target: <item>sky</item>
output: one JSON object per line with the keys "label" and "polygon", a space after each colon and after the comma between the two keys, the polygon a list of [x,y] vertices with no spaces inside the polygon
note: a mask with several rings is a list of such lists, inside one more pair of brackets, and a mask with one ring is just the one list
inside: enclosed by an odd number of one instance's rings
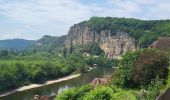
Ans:
{"label": "sky", "polygon": [[73,25],[82,21],[87,20],[93,16],[105,17],[109,16],[114,17],[120,17],[135,18],[147,20],[164,19],[170,19],[170,0],[0,0],[0,40],[4,39],[8,39],[19,38],[33,40],[38,39],[45,35],[58,36],[64,35],[68,33],[69,27]]}

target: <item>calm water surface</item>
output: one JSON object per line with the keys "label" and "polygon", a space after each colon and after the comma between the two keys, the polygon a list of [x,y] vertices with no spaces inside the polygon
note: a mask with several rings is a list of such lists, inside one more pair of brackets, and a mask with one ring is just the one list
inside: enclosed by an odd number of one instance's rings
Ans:
{"label": "calm water surface", "polygon": [[95,78],[108,76],[112,74],[113,70],[112,68],[97,68],[87,73],[82,74],[81,76],[70,80],[58,83],[57,83],[50,85],[37,88],[29,90],[22,92],[15,93],[2,98],[0,98],[0,100],[31,100],[32,97],[37,94],[38,95],[52,95],[58,93],[59,93],[64,90],[74,87],[80,86],[86,84],[90,82]]}

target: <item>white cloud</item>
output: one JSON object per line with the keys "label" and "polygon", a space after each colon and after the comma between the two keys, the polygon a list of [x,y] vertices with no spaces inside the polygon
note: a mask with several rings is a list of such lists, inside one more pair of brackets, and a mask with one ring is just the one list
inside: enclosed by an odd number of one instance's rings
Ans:
{"label": "white cloud", "polygon": [[8,16],[15,20],[24,24],[35,25],[42,25],[51,23],[56,22],[67,24],[68,23],[72,23],[75,21],[79,21],[91,15],[91,13],[89,10],[89,8],[79,3],[75,2],[72,0],[64,0],[60,1],[54,0],[38,0],[31,2],[28,0],[28,1],[16,3],[8,4],[1,5],[0,9],[3,9],[6,15],[7,16]]}
{"label": "white cloud", "polygon": [[[33,33],[37,34],[38,33],[43,34],[38,37],[41,38],[39,37],[45,34],[43,33],[54,35],[59,35],[66,34],[69,28],[69,26],[79,22],[83,20],[88,19],[91,15],[92,17],[92,13],[89,8],[89,7],[73,0],[47,0],[37,0],[33,1],[27,0],[29,1],[16,2],[8,3],[4,1],[5,2],[1,2],[0,5],[0,14],[1,14],[20,24],[24,25],[25,27],[21,29],[19,30],[23,30],[22,32],[28,31],[24,34],[30,34],[29,38],[32,36],[33,39],[37,38],[36,36],[32,35]],[[20,33],[20,34],[22,38],[24,33]],[[11,31],[6,30],[10,34],[14,34],[9,32]],[[29,27],[29,31],[27,28],[26,27]]]}
{"label": "white cloud", "polygon": [[[4,26],[0,28],[0,35],[1,35],[0,39],[9,38],[22,38],[35,39],[39,38],[43,35],[47,34],[59,36],[60,35],[66,34],[70,26],[81,21],[86,20],[93,16],[101,16],[124,17],[129,17],[145,19],[166,19],[170,17],[169,12],[170,14],[170,9],[168,9],[170,4],[170,0],[99,0],[83,0],[87,2],[82,4],[82,0],[0,0],[0,20]],[[4,18],[8,21],[2,21],[5,19],[1,19],[2,16]],[[4,33],[9,34],[7,35],[3,35]]]}

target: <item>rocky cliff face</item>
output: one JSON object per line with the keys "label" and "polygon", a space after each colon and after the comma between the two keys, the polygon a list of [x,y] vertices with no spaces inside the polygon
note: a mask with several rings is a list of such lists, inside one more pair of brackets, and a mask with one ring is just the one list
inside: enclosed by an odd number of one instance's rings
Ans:
{"label": "rocky cliff face", "polygon": [[135,42],[133,38],[129,36],[129,34],[123,31],[117,31],[113,36],[110,30],[102,30],[98,32],[92,29],[88,26],[82,26],[77,24],[77,25],[72,26],[69,31],[68,34],[67,38],[65,42],[66,47],[70,47],[76,45],[83,44],[87,44],[95,42],[98,43],[101,48],[108,56],[108,57],[115,58],[119,57],[122,54],[130,50],[135,50]]}

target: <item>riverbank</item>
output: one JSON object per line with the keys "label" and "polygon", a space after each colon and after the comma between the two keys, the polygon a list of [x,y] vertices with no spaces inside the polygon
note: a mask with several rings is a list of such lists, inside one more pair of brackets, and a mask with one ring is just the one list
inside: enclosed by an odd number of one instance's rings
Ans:
{"label": "riverbank", "polygon": [[52,84],[65,81],[75,78],[80,76],[82,74],[73,74],[75,75],[70,75],[65,77],[54,80],[51,80],[46,82],[42,84],[29,84],[31,85],[21,87],[7,92],[3,93],[0,94],[0,98],[1,97],[7,96],[14,93],[20,92],[31,89],[40,87]]}

